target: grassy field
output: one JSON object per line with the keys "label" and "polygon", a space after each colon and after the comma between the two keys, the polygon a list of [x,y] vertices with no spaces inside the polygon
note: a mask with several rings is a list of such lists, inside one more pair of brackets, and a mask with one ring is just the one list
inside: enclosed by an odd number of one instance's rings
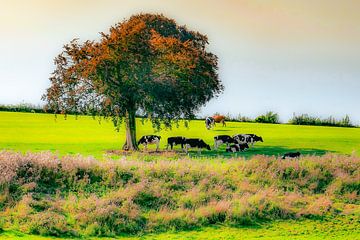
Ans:
{"label": "grassy field", "polygon": [[[221,240],[225,239],[232,240],[279,240],[283,239],[292,240],[313,240],[317,239],[336,240],[355,240],[360,238],[360,226],[359,217],[339,217],[335,219],[315,220],[292,221],[294,220],[282,221],[276,221],[269,223],[264,223],[257,226],[236,228],[221,225],[212,227],[203,228],[198,230],[152,234],[136,237],[129,237],[125,236],[116,238],[88,238],[91,239],[100,239],[105,240],[109,239],[134,240],[168,240],[166,239],[189,240],[198,239],[205,240],[209,239],[216,240]],[[26,239],[31,240],[62,239],[64,240],[68,238],[61,238],[45,237],[20,233],[21,232],[8,231],[0,235],[0,239],[7,240],[7,239],[20,240]]]}
{"label": "grassy field", "polygon": [[[90,117],[82,116],[76,120],[74,116],[69,116],[66,120],[61,116],[55,117],[51,114],[16,113],[0,112],[0,149],[7,149],[25,151],[41,151],[46,150],[57,151],[61,154],[74,154],[93,155],[100,158],[107,150],[121,149],[124,141],[124,128],[121,128],[120,132],[116,132],[111,122],[102,120],[101,124]],[[350,154],[355,150],[359,155],[360,145],[360,128],[346,128],[305,126],[246,123],[229,122],[226,127],[216,126],[214,130],[206,130],[203,121],[191,121],[188,129],[183,126],[169,130],[164,130],[155,134],[162,135],[161,148],[165,148],[167,136],[201,137],[212,146],[214,136],[219,134],[254,133],[263,137],[264,143],[258,143],[256,147],[238,155],[249,156],[258,154],[271,155],[279,155],[289,151],[299,150],[304,154],[314,154],[321,155],[327,152]],[[138,119],[137,130],[138,139],[142,135],[155,133],[149,122],[142,125]],[[224,154],[224,147],[218,151],[203,151],[204,156]]]}
{"label": "grassy field", "polygon": [[[354,155],[360,155],[360,128],[321,127],[228,122],[227,127],[216,126],[214,130],[206,130],[203,121],[191,121],[189,128],[181,127],[156,133],[162,136],[161,149],[165,148],[167,136],[200,137],[213,146],[213,136],[221,134],[254,133],[263,137],[264,142],[237,156],[250,158],[258,154],[279,156],[285,152],[297,150],[310,155],[323,155],[328,152],[342,154],[357,153],[350,157],[327,155],[321,158],[311,157],[298,160],[278,161],[274,158],[258,157],[249,160],[221,158],[237,155],[224,153],[224,146],[218,151],[202,151],[203,159],[185,158],[178,161],[169,161],[165,158],[174,154],[155,155],[148,159],[146,153],[133,155],[112,165],[113,159],[104,159],[99,165],[79,156],[68,158],[67,168],[56,169],[62,166],[52,163],[57,157],[46,153],[23,156],[1,150],[12,150],[26,152],[53,151],[61,155],[71,154],[92,155],[101,159],[108,150],[120,150],[124,140],[124,129],[116,133],[111,122],[102,120],[101,124],[87,116],[65,118],[48,114],[18,113],[0,112],[0,158],[0,167],[8,169],[10,174],[0,174],[0,207],[8,206],[7,210],[0,213],[0,239],[56,239],[17,232],[24,228],[28,232],[46,231],[47,226],[54,224],[56,229],[62,229],[61,220],[65,216],[68,227],[76,229],[82,234],[93,231],[91,223],[97,219],[103,219],[104,228],[112,229],[112,217],[117,221],[123,216],[136,222],[130,227],[136,227],[137,220],[146,217],[150,223],[147,227],[163,227],[166,232],[133,237],[125,236],[120,239],[139,239],[360,239],[359,190],[359,158]],[[150,123],[143,124],[138,120],[138,136],[155,133]],[[241,226],[242,218],[254,220],[251,227],[232,227],[233,222]],[[158,209],[147,205],[148,197],[153,201],[163,199]],[[194,225],[200,227],[187,231],[169,231],[175,226],[182,230]],[[125,204],[123,207],[104,212],[118,204]],[[114,210],[124,211],[121,216],[113,215]],[[5,222],[5,232],[1,232],[2,218]],[[156,162],[146,162],[150,159],[160,159]],[[125,206],[131,207],[130,216]],[[117,179],[117,173],[121,173],[121,180]],[[190,155],[198,156],[196,150]],[[16,163],[21,170],[16,172]],[[29,163],[33,168],[26,168]],[[167,222],[163,222],[164,215]]]}

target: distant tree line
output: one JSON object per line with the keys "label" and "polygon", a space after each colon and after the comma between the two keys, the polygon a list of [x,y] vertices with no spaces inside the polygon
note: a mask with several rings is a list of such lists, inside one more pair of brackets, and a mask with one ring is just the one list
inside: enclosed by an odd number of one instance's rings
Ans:
{"label": "distant tree line", "polygon": [[[0,104],[0,111],[15,112],[26,112],[39,113],[43,113],[45,112],[43,107],[39,105],[37,105],[26,103],[23,103],[19,104],[13,104],[6,105]],[[49,111],[52,113],[53,113],[53,111]]]}
{"label": "distant tree line", "polygon": [[[358,127],[352,123],[349,116],[347,115],[341,119],[337,119],[332,116],[326,118],[322,118],[313,116],[306,114],[296,115],[294,114],[292,118],[288,122],[288,124],[297,125],[304,125],[321,126],[325,126],[348,127]],[[279,119],[279,115],[274,112],[270,111],[266,113],[255,118],[252,118],[245,116],[239,114],[237,117],[231,116],[229,113],[226,118],[231,121],[242,122],[268,123],[277,124],[281,123]]]}
{"label": "distant tree line", "polygon": [[347,115],[341,119],[340,120],[335,118],[331,116],[327,118],[323,119],[322,119],[318,117],[314,117],[307,114],[302,114],[297,116],[294,114],[293,118],[289,120],[290,125],[291,124],[298,125],[305,125],[324,126],[328,126],[349,127],[354,127],[356,126],[351,123],[350,117]]}
{"label": "distant tree line", "polygon": [[[350,117],[347,115],[341,119],[337,119],[332,116],[325,118],[316,117],[308,114],[302,114],[298,115],[294,114],[292,118],[288,122],[288,124],[297,125],[327,126],[344,127],[359,127],[352,123]],[[279,115],[277,112],[270,111],[258,116],[254,118],[249,117],[239,114],[238,116],[234,116],[229,114],[226,115],[226,119],[229,121],[240,122],[263,123],[280,124]],[[43,106],[26,103],[20,103],[22,104],[8,105],[0,105],[0,111],[15,112],[43,113],[54,113],[54,111],[50,109],[44,109]],[[144,116],[137,114],[137,117],[144,117]],[[67,114],[78,114],[73,112]],[[221,115],[219,112],[215,114]],[[196,119],[204,119],[200,117]]]}
{"label": "distant tree line", "polygon": [[237,116],[235,116],[235,117],[229,114],[226,115],[226,118],[231,121],[240,122],[244,122],[261,123],[265,123],[278,124],[282,123],[280,122],[278,113],[276,113],[272,111],[269,111],[264,114],[260,115],[255,118],[248,117],[240,114]]}

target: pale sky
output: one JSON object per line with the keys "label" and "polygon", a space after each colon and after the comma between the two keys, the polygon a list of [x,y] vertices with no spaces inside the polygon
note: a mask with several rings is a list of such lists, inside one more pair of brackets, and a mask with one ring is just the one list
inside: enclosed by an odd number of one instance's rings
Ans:
{"label": "pale sky", "polygon": [[224,0],[220,1],[210,0],[189,1],[185,0],[128,0],[0,0],[0,104],[14,104],[22,102],[37,104],[43,103],[39,99],[49,85],[48,77],[54,68],[53,59],[60,52],[63,45],[75,37],[84,40],[98,38],[100,32],[107,32],[110,26],[134,14],[142,12],[161,13],[168,17],[173,18],[180,24],[207,35],[210,41],[209,49],[219,57],[219,69],[220,77],[225,86],[225,91],[220,97],[209,102],[202,110],[200,114],[205,115],[216,112],[246,115],[252,117],[270,110],[278,112],[284,122],[294,113],[305,113],[325,117],[331,115],[339,117],[349,114],[354,123],[360,124],[360,1],[342,0],[262,0]]}

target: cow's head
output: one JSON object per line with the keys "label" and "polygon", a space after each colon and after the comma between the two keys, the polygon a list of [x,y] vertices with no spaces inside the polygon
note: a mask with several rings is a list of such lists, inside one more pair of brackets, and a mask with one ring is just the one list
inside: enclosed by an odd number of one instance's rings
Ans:
{"label": "cow's head", "polygon": [[239,144],[241,142],[240,137],[239,135],[235,135],[231,138],[233,138],[235,144]]}
{"label": "cow's head", "polygon": [[206,149],[209,150],[211,150],[210,146],[208,144],[204,144],[206,145]]}
{"label": "cow's head", "polygon": [[208,150],[211,150],[210,146],[207,144],[202,140],[200,140],[201,145]]}

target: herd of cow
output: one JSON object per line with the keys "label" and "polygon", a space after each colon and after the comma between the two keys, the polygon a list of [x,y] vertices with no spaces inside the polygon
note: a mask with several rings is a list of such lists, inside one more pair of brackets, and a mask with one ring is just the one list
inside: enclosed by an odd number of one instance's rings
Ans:
{"label": "herd of cow", "polygon": [[[226,144],[226,152],[240,152],[244,151],[257,142],[263,142],[262,137],[254,134],[237,134],[232,136],[226,135],[219,135],[214,137],[214,149],[217,150],[221,145]],[[171,151],[175,145],[181,145],[181,149],[187,153],[190,148],[197,148],[199,152],[203,149],[211,150],[210,146],[203,139],[197,138],[188,138],[181,136],[174,137],[168,137],[167,142],[166,151],[170,147]],[[138,145],[142,144],[146,151],[148,144],[156,144],[156,151],[158,151],[161,138],[161,136],[153,135],[147,135],[142,137],[138,142]],[[221,115],[213,115],[215,116],[205,118],[205,127],[209,130],[215,126],[215,123],[222,123],[223,126],[226,126],[225,117]],[[282,157],[283,159],[288,158],[299,158],[301,154],[300,152],[291,152],[285,153]]]}
{"label": "herd of cow", "polygon": [[[249,148],[249,146],[253,146],[257,142],[263,142],[263,138],[254,134],[237,134],[232,137],[228,135],[219,135],[214,137],[214,149],[216,150],[223,144],[227,144],[226,152],[236,152],[243,151]],[[202,139],[198,138],[188,138],[180,136],[170,137],[167,140],[167,145],[166,149],[171,148],[171,151],[175,145],[181,145],[181,149],[187,153],[190,148],[197,148],[199,152],[203,149],[211,150],[210,146]],[[159,150],[159,144],[162,136],[152,135],[147,135],[142,137],[138,142],[138,145],[142,144],[146,150],[149,144],[156,144],[156,150]]]}

